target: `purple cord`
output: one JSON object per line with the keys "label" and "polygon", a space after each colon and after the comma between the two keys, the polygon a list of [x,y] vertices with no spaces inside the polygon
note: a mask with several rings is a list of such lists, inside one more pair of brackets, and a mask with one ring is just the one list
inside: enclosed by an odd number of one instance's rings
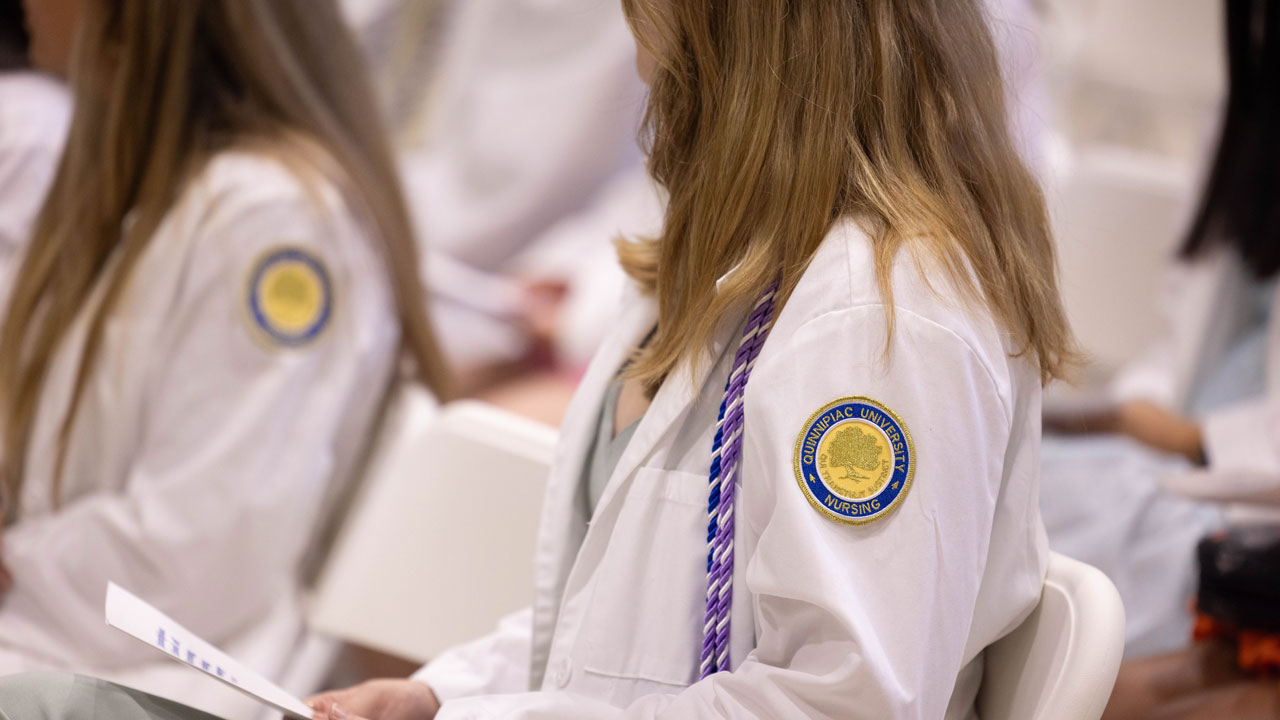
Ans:
{"label": "purple cord", "polygon": [[735,487],[741,454],[744,392],[756,360],[772,327],[778,284],[774,283],[761,295],[748,319],[731,371],[719,413],[709,476],[708,527],[708,579],[703,642],[701,648],[700,678],[705,678],[717,672],[731,670],[729,648],[734,560],[734,521]]}

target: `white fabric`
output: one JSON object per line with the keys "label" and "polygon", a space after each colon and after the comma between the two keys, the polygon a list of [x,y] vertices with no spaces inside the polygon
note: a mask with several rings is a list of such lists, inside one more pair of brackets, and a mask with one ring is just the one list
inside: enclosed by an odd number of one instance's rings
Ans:
{"label": "white fabric", "polygon": [[[747,390],[743,466],[738,493],[732,671],[695,683],[705,593],[707,473],[715,419],[741,326],[728,322],[704,362],[676,373],[661,387],[617,468],[589,526],[578,499],[582,465],[607,384],[657,316],[652,300],[634,302],[597,355],[569,411],[551,477],[536,562],[537,580],[532,628],[510,622],[499,634],[439,659],[416,677],[445,692],[441,720],[465,718],[968,718],[979,683],[983,649],[1024,620],[1039,598],[1049,556],[1038,515],[1040,385],[1036,366],[1021,358],[989,316],[945,299],[954,291],[938,272],[920,273],[904,253],[894,272],[896,330],[885,357],[886,309],[877,295],[871,242],[855,224],[846,221],[833,230],[778,319]],[[895,513],[868,526],[850,526],[828,520],[811,506],[794,478],[793,451],[810,415],[834,399],[870,395],[900,415],[915,444],[914,485]],[[548,669],[539,693],[501,670],[522,662],[525,645],[516,638],[531,636],[533,664]],[[494,694],[458,698],[448,691],[462,688]]]}
{"label": "white fabric", "polygon": [[[124,673],[140,688],[165,695],[166,687],[146,682],[145,667],[172,668],[155,651],[103,624],[103,601],[108,580],[124,586],[215,644],[236,646],[270,615],[296,629],[299,610],[295,602],[283,614],[273,611],[279,601],[297,597],[298,566],[335,473],[365,440],[392,369],[399,333],[382,257],[332,185],[315,178],[304,182],[275,160],[239,152],[216,156],[171,210],[135,267],[125,293],[105,328],[99,364],[89,377],[69,440],[60,509],[52,508],[50,485],[57,441],[88,320],[87,306],[51,365],[29,450],[21,519],[4,532],[4,558],[16,581],[0,608],[0,675],[37,667],[55,667],[114,677]],[[285,350],[255,336],[247,310],[249,274],[269,251],[283,245],[301,248],[324,263],[332,283],[333,314],[322,336],[304,346]]]}
{"label": "white fabric", "polygon": [[429,684],[439,698],[455,698],[515,692],[528,688],[531,653],[532,621],[533,617],[532,608],[526,608],[502,619],[492,633],[460,646],[456,647],[419,670],[412,679]]}
{"label": "white fabric", "polygon": [[71,99],[66,89],[54,80],[36,72],[17,71],[0,73],[0,294],[7,297],[10,278],[28,241],[32,226],[56,171],[70,121]]}

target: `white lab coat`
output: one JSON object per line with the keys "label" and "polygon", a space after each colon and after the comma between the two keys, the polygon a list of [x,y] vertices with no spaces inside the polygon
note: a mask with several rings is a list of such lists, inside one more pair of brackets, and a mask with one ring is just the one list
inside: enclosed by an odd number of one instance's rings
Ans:
{"label": "white lab coat", "polygon": [[[187,694],[196,674],[158,655],[155,650],[103,624],[103,604],[108,580],[128,588],[215,644],[236,649],[255,636],[271,636],[277,662],[299,630],[299,562],[312,537],[321,506],[369,433],[393,367],[400,335],[382,255],[334,186],[318,179],[303,181],[276,159],[228,151],[214,158],[185,191],[134,268],[128,287],[105,329],[99,364],[88,380],[68,445],[61,508],[51,507],[50,486],[56,443],[89,319],[87,306],[50,366],[30,444],[20,520],[4,532],[4,558],[16,582],[0,606],[0,674],[43,668],[71,669],[117,680],[227,715],[240,713]],[[265,256],[283,244],[300,248],[325,265],[331,284],[332,314],[321,335],[302,347],[282,348],[254,332],[247,308],[248,278]],[[241,659],[271,673],[261,657]]]}
{"label": "white lab coat", "polygon": [[10,277],[27,243],[32,226],[56,171],[70,121],[72,103],[69,93],[60,83],[40,73],[28,71],[0,72],[0,296],[7,297]]}
{"label": "white lab coat", "polygon": [[[1280,307],[1273,308],[1267,354],[1267,388],[1265,394],[1213,410],[1199,418],[1209,465],[1202,468],[1121,437],[1045,438],[1043,512],[1052,548],[1102,569],[1115,582],[1127,607],[1126,650],[1131,657],[1158,654],[1184,646],[1190,637],[1192,617],[1187,608],[1196,588],[1195,548],[1200,539],[1237,515],[1253,517],[1255,512],[1221,512],[1219,506],[1194,500],[1200,493],[1230,495],[1233,487],[1259,492],[1280,491],[1280,331],[1273,319],[1280,316]],[[1146,400],[1180,414],[1190,414],[1192,396],[1214,370],[1252,314],[1253,300],[1248,274],[1236,252],[1216,248],[1201,258],[1175,263],[1168,275],[1164,300],[1168,324],[1165,335],[1119,374],[1109,393],[1114,401]],[[1191,499],[1175,491],[1188,489]]]}
{"label": "white lab coat", "polygon": [[[591,365],[566,418],[549,485],[537,555],[534,611],[509,618],[495,634],[445,654],[416,675],[446,699],[440,720],[515,718],[968,718],[980,683],[983,650],[1023,620],[1039,599],[1048,552],[1037,510],[1041,388],[1037,368],[1017,351],[987,313],[964,310],[942,274],[930,271],[931,291],[905,252],[894,270],[896,330],[885,358],[886,314],[876,289],[871,241],[853,222],[841,222],[822,246],[773,328],[747,390],[742,474],[738,492],[732,652],[735,670],[696,683],[705,594],[707,477],[716,415],[742,325],[727,322],[709,355],[665,381],[629,443],[592,519],[583,514],[581,475],[605,388],[657,317],[651,299],[633,302]],[[867,526],[839,525],[812,508],[796,481],[792,454],[811,414],[832,400],[870,395],[900,415],[915,441],[915,485],[894,513]],[[540,692],[529,693],[529,658],[546,669]]]}
{"label": "white lab coat", "polygon": [[[543,237],[557,222],[592,208],[611,180],[643,166],[636,136],[643,107],[643,87],[635,71],[635,47],[618,2],[594,0],[470,0],[452,3],[428,120],[428,140],[422,148],[405,151],[402,171],[424,247],[428,249],[427,268],[437,325],[448,355],[461,365],[519,359],[529,342],[515,318],[523,298],[510,276],[527,264],[530,253],[554,252],[559,234]],[[611,238],[598,235],[594,241],[605,247]]]}

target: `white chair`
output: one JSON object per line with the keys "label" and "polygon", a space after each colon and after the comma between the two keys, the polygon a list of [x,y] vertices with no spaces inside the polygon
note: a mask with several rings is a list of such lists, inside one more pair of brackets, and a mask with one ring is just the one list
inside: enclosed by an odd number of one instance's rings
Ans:
{"label": "white chair", "polygon": [[1039,606],[1018,628],[986,651],[985,675],[978,699],[978,715],[984,720],[1098,720],[1103,713],[1117,677],[1124,650],[1124,611],[1120,596],[1108,578],[1097,569],[1054,553],[1051,557],[1048,574]]}
{"label": "white chair", "polygon": [[449,647],[489,632],[499,618],[532,602],[534,547],[545,485],[556,441],[555,429],[480,403],[462,401],[438,409],[424,391],[411,391],[401,401],[369,467],[363,491],[349,515],[317,583],[309,618],[312,631],[422,662]]}

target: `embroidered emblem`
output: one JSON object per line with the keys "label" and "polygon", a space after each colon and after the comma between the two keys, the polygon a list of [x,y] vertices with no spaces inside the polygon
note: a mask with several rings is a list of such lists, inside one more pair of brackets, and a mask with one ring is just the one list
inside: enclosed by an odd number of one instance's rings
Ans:
{"label": "embroidered emblem", "polygon": [[303,249],[283,247],[271,250],[256,264],[249,278],[247,292],[247,310],[256,334],[271,345],[293,348],[303,346],[320,337],[332,317],[332,291],[328,271],[318,258]]}
{"label": "embroidered emblem", "polygon": [[914,467],[914,450],[910,434],[901,418],[879,402],[865,397],[848,397],[828,404],[811,417],[797,440],[795,458],[797,482],[812,505],[831,519],[850,524],[866,524],[888,515],[906,495],[912,483]]}

